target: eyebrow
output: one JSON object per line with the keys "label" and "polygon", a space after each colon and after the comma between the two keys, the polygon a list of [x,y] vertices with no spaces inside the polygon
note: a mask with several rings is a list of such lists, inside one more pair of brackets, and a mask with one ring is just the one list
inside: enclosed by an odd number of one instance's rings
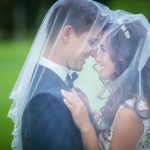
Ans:
{"label": "eyebrow", "polygon": [[106,51],[106,49],[104,45],[102,44],[103,45],[100,44],[101,49],[105,51]]}
{"label": "eyebrow", "polygon": [[101,41],[97,38],[93,38],[92,40],[97,42]]}
{"label": "eyebrow", "polygon": [[94,43],[99,42],[101,41],[97,38],[92,38],[88,40],[91,42],[96,42]]}

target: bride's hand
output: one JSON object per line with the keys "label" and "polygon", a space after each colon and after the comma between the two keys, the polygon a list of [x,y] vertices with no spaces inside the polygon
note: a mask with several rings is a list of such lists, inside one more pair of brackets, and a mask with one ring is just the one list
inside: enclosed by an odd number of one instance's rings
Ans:
{"label": "bride's hand", "polygon": [[76,87],[74,88],[77,93],[79,97],[83,102],[86,106],[88,111],[88,112],[92,112],[91,108],[88,97],[87,96],[80,88]]}
{"label": "bride's hand", "polygon": [[76,91],[74,90],[71,92],[66,91],[62,90],[62,93],[64,97],[64,102],[67,107],[70,111],[72,115],[74,121],[77,126],[81,132],[85,132],[89,130],[91,127],[91,123],[89,118],[88,115],[87,109],[84,103],[80,98]]}

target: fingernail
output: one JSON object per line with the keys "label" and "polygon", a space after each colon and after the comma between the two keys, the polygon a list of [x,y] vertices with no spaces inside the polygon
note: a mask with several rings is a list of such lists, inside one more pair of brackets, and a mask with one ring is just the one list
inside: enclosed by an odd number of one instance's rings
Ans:
{"label": "fingernail", "polygon": [[63,99],[65,103],[68,101],[64,98],[65,99]]}
{"label": "fingernail", "polygon": [[62,95],[65,95],[65,91],[63,90],[61,90]]}

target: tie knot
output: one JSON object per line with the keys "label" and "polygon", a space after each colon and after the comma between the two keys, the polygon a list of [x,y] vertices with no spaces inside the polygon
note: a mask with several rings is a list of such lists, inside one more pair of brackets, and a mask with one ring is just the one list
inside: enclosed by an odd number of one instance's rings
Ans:
{"label": "tie knot", "polygon": [[66,78],[66,82],[68,86],[68,87],[72,88],[73,86],[74,81],[78,78],[78,74],[74,72],[71,74],[71,77],[68,73]]}

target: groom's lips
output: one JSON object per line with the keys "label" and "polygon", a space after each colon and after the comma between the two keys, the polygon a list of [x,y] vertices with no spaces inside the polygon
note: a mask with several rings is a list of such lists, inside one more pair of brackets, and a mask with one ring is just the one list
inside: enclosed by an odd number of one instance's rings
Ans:
{"label": "groom's lips", "polygon": [[81,61],[84,66],[86,60],[88,57],[89,56],[86,56],[82,57]]}
{"label": "groom's lips", "polygon": [[81,60],[82,65],[86,64],[85,63],[85,59],[84,58],[82,59]]}
{"label": "groom's lips", "polygon": [[82,64],[83,66],[85,64],[86,60],[89,56],[88,54],[87,56],[83,56],[80,60],[80,61]]}

